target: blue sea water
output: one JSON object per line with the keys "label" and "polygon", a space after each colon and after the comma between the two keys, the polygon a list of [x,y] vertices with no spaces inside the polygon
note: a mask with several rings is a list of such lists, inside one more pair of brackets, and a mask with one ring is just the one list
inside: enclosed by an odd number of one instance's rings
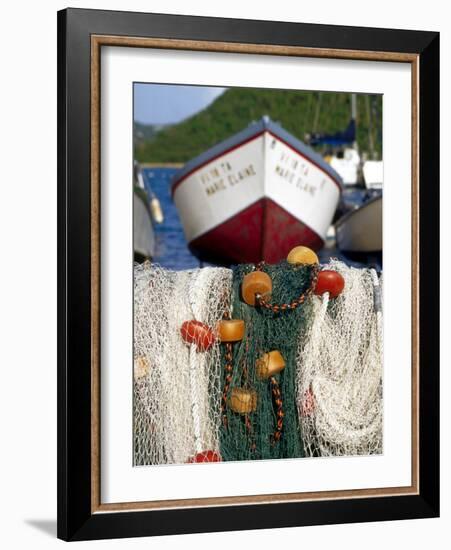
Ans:
{"label": "blue sea water", "polygon": [[[155,224],[156,250],[154,261],[167,268],[176,270],[193,268],[209,264],[201,264],[197,258],[189,251],[179,216],[170,192],[171,182],[178,170],[177,168],[143,168],[145,186],[149,194],[153,193],[159,199],[164,216],[163,224]],[[320,261],[325,264],[331,257],[335,257],[357,267],[371,266],[380,271],[383,263],[380,255],[356,259],[344,255],[333,246],[323,248],[319,253]],[[348,207],[361,204],[365,196],[365,190],[351,188],[343,190],[343,203]]]}
{"label": "blue sea water", "polygon": [[170,192],[171,182],[178,170],[175,168],[145,168],[143,171],[145,184],[149,193],[153,192],[159,199],[164,216],[164,220],[162,224],[155,224],[156,250],[154,261],[167,268],[174,269],[186,269],[199,267],[199,260],[189,251],[179,216]]}

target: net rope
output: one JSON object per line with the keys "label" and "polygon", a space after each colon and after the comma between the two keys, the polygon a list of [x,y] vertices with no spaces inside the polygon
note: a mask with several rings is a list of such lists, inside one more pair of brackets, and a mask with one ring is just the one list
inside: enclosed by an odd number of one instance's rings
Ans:
{"label": "net rope", "polygon": [[[134,265],[134,466],[185,463],[200,453],[213,452],[226,461],[311,456],[364,455],[382,452],[382,315],[381,296],[382,280],[374,270],[352,268],[334,259],[325,268],[338,271],[345,280],[345,289],[339,297],[332,299],[326,294],[320,297],[311,295],[295,310],[274,311],[269,308],[248,306],[242,300],[240,286],[245,275],[256,269],[255,265],[240,265],[231,269],[207,267],[185,271],[171,271],[149,263]],[[187,344],[181,336],[181,325],[188,320],[197,320],[216,331],[217,323],[224,318],[242,319],[245,323],[244,339],[228,348],[216,339],[208,351],[198,351],[196,344]],[[288,303],[308,289],[312,279],[312,267],[282,263],[263,267],[274,284],[270,303]],[[224,405],[223,395],[227,370],[227,349],[231,350],[231,379],[227,400],[233,387],[256,393],[256,409],[248,414],[238,414]],[[261,379],[256,376],[256,365],[262,353],[279,350],[285,361],[285,368],[270,379]]]}
{"label": "net rope", "polygon": [[[303,457],[304,452],[299,430],[295,396],[296,390],[296,355],[298,338],[302,338],[303,328],[310,313],[310,305],[306,303],[293,310],[280,311],[276,313],[270,309],[250,306],[242,301],[240,287],[245,275],[255,270],[255,265],[238,265],[233,271],[233,285],[232,290],[233,318],[245,320],[245,338],[234,346],[232,380],[229,394],[235,387],[256,393],[256,410],[248,415],[238,414],[228,407],[225,412],[227,420],[221,426],[221,454],[224,460],[242,460]],[[273,284],[271,302],[279,304],[290,302],[304,292],[310,286],[311,266],[294,266],[285,262],[275,265],[268,265],[263,268],[270,276]],[[285,369],[270,379],[259,379],[256,368],[257,362],[263,354],[275,350],[279,351],[285,360]],[[276,437],[278,415],[277,398],[281,400],[281,405],[283,425],[280,440]],[[223,381],[225,376],[223,359]]]}
{"label": "net rope", "polygon": [[338,298],[330,299],[327,293],[320,297],[312,297],[312,315],[306,338],[300,341],[297,360],[297,398],[300,423],[306,454],[310,456],[366,455],[382,452],[382,331],[381,284],[375,271],[350,267],[336,260],[332,260],[328,268],[339,272],[345,278],[345,290]]}

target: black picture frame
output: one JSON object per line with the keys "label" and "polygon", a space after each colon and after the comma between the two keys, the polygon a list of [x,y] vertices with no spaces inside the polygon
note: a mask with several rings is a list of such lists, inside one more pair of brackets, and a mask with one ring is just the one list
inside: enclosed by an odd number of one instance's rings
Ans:
{"label": "black picture frame", "polygon": [[[79,540],[252,529],[434,517],[439,515],[439,76],[439,33],[431,32],[336,26],[77,9],[69,9],[58,12],[58,537],[65,540]],[[123,511],[98,513],[92,510],[92,457],[91,416],[92,378],[91,366],[93,334],[92,329],[91,157],[91,39],[93,35],[139,37],[248,44],[262,44],[346,51],[413,54],[418,58],[418,166],[419,271],[418,275],[419,371],[418,401],[419,409],[419,492],[414,495],[407,495],[211,507]]]}

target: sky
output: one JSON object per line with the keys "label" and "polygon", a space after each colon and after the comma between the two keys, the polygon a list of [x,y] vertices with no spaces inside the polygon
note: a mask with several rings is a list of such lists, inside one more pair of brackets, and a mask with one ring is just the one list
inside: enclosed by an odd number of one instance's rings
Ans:
{"label": "sky", "polygon": [[179,122],[205,108],[217,97],[222,94],[225,88],[217,87],[189,86],[140,83],[134,83],[134,121],[146,124],[170,124]]}

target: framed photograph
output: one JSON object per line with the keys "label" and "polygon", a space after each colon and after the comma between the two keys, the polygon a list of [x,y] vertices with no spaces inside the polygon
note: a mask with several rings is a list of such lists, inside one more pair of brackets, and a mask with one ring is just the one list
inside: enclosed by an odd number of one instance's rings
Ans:
{"label": "framed photograph", "polygon": [[58,535],[64,541],[432,517],[439,515],[439,362],[438,358],[439,172],[439,34],[430,32],[88,10],[68,9],[58,13],[58,237],[59,241],[58,490]]}

